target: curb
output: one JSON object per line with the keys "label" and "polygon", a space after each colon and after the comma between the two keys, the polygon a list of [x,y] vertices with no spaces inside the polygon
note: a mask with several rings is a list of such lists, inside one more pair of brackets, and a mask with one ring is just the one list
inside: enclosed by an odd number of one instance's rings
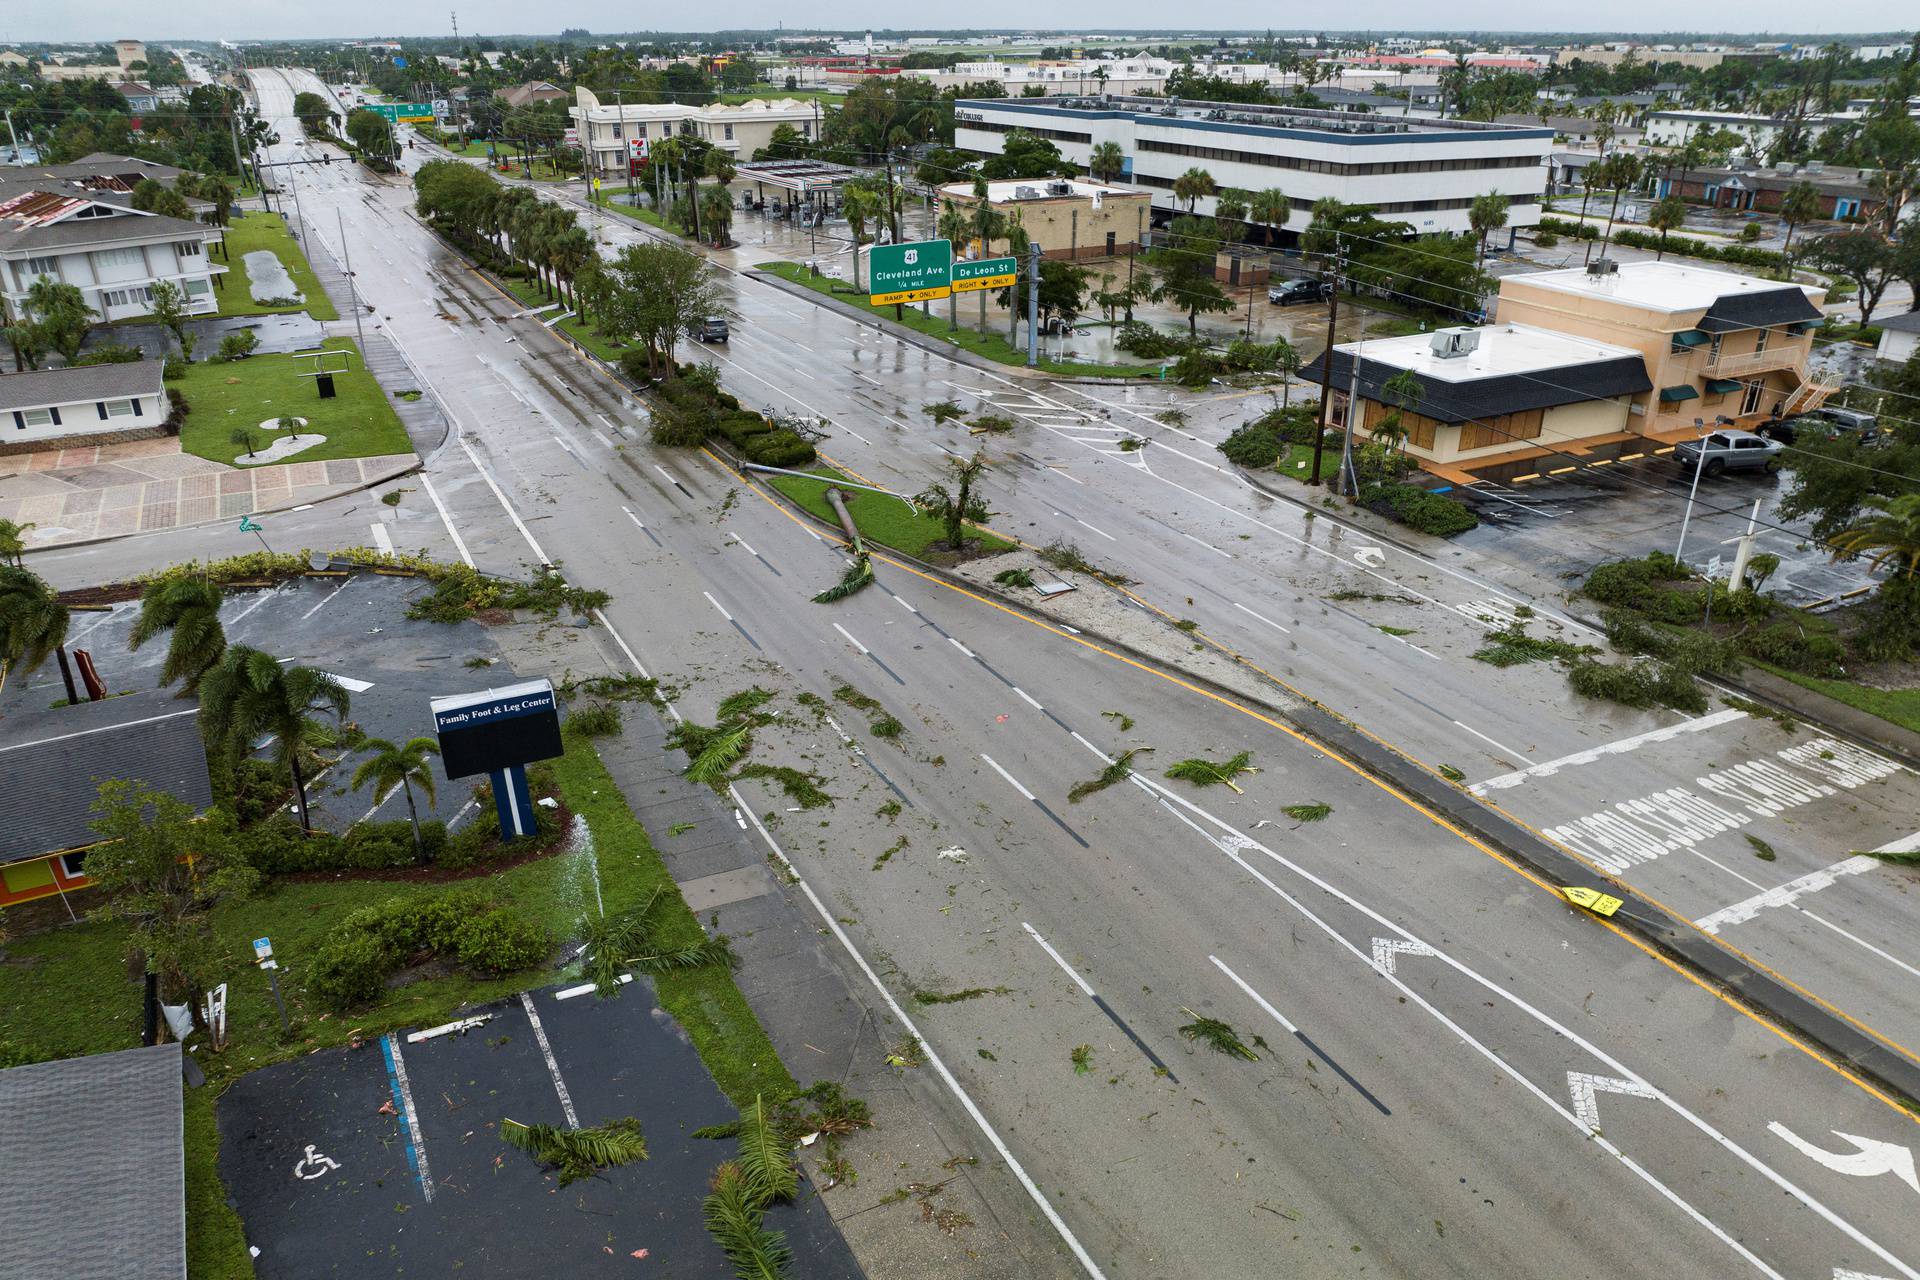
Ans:
{"label": "curb", "polygon": [[752,266],[741,271],[780,290],[892,335],[909,344],[975,368],[1008,376],[1085,385],[1116,386],[1160,385],[1156,380],[1143,377],[1104,377],[1049,373],[1043,369],[999,363],[952,343],[941,342],[907,326],[897,324],[765,270],[763,266]]}
{"label": "curb", "polygon": [[[1920,1064],[1898,1053],[1815,1000],[1639,896],[1633,889],[1595,871],[1524,826],[1308,700],[1267,701],[1225,687],[1103,633],[1081,628],[1083,636],[1230,701],[1252,704],[1359,764],[1363,769],[1451,823],[1514,858],[1558,888],[1602,885],[1623,904],[1610,919],[1623,929],[1727,993],[1744,1008],[1799,1035],[1860,1074],[1907,1100],[1920,1102]],[[887,554],[948,584],[992,599],[1030,619],[1055,627],[1059,623],[1017,598],[888,547]],[[821,528],[832,528],[771,486],[765,486],[783,506]],[[715,448],[714,453],[750,481],[731,453]]]}

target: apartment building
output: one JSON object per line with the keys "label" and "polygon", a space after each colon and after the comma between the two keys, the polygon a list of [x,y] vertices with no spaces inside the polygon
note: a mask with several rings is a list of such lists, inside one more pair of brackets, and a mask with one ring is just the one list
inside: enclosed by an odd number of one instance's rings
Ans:
{"label": "apartment building", "polygon": [[645,163],[651,144],[672,137],[696,137],[744,161],[770,144],[774,131],[784,123],[809,140],[818,136],[822,118],[818,103],[793,99],[756,99],[738,104],[604,104],[590,89],[576,88],[576,105],[569,110],[582,145],[592,157],[594,171],[604,178],[625,178]]}
{"label": "apartment building", "polygon": [[[1315,201],[1327,197],[1374,208],[1382,218],[1406,222],[1418,233],[1466,232],[1473,198],[1495,191],[1510,199],[1509,230],[1538,223],[1554,136],[1553,129],[1228,103],[1102,96],[1058,99],[963,99],[955,102],[956,146],[981,154],[999,154],[1006,133],[1023,129],[1054,141],[1065,158],[1084,167],[1095,144],[1114,141],[1126,156],[1123,180],[1150,190],[1155,210],[1187,212],[1172,194],[1173,181],[1190,168],[1204,169],[1221,188],[1283,189],[1294,207],[1294,229],[1304,225]],[[1203,197],[1193,211],[1211,215],[1216,201]]]}
{"label": "apartment building", "polygon": [[[1027,234],[1046,258],[1069,259],[1130,255],[1140,251],[1149,220],[1149,196],[1143,191],[1081,180],[1034,179],[988,182],[986,200],[999,212],[1017,217]],[[955,183],[938,189],[942,207],[958,207],[970,215],[978,201],[972,183]]]}
{"label": "apartment building", "polygon": [[1784,283],[1666,261],[1623,263],[1602,259],[1589,266],[1511,276],[1501,279],[1497,315],[1499,323],[1527,325],[1638,351],[1644,363],[1650,389],[1630,401],[1631,431],[1643,436],[1690,435],[1695,419],[1725,417],[1750,423],[1815,407],[1828,389],[1808,373],[1813,334],[1822,322],[1823,288]]}
{"label": "apartment building", "polygon": [[223,240],[220,227],[139,211],[105,193],[92,193],[43,182],[25,190],[9,185],[0,188],[0,303],[8,316],[19,315],[32,284],[43,277],[79,287],[89,306],[106,322],[151,314],[152,286],[166,280],[182,288],[191,314],[213,314],[219,309],[213,281],[228,269],[211,261],[211,248]]}

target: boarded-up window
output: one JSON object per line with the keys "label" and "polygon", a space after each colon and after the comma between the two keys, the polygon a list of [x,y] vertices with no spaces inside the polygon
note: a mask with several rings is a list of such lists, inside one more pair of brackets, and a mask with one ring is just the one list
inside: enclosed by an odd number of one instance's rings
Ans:
{"label": "boarded-up window", "polygon": [[[1434,444],[1439,423],[1432,419],[1406,410],[1400,410],[1400,423],[1408,444],[1414,447],[1431,450]],[[1393,412],[1392,408],[1378,402],[1369,400],[1364,402],[1366,407],[1363,430],[1370,435],[1379,422]]]}
{"label": "boarded-up window", "polygon": [[1483,422],[1462,423],[1460,446],[1462,450],[1481,449],[1503,444],[1510,445],[1540,437],[1543,428],[1544,410],[1536,409],[1502,416]]}

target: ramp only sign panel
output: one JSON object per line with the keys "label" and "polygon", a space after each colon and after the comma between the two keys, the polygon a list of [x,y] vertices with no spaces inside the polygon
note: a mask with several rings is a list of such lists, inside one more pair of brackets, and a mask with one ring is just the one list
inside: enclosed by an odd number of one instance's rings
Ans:
{"label": "ramp only sign panel", "polygon": [[890,245],[873,245],[869,255],[869,304],[876,305],[918,302],[951,296],[952,245],[946,239]]}
{"label": "ramp only sign panel", "polygon": [[431,705],[447,778],[454,779],[492,772],[563,755],[557,698],[550,681],[541,678],[503,688],[431,699]]}

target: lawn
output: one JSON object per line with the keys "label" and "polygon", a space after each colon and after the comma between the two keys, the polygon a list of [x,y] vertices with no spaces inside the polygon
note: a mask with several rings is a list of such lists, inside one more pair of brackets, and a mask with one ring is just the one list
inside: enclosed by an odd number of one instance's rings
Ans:
{"label": "lawn", "polygon": [[1805,688],[1820,693],[1913,732],[1920,733],[1920,688],[1883,690],[1844,680],[1820,678],[1801,674],[1767,664],[1759,664],[1775,674]]}
{"label": "lawn", "polygon": [[[386,899],[442,892],[444,886],[378,880],[340,880],[322,883],[281,881],[249,900],[224,903],[212,912],[213,953],[225,958],[219,978],[230,983],[229,1046],[222,1055],[197,1054],[211,1085],[187,1093],[185,1120],[189,1273],[197,1279],[252,1276],[239,1220],[227,1205],[216,1165],[215,1095],[237,1076],[267,1064],[345,1043],[348,1036],[448,1021],[462,1005],[498,1000],[532,984],[556,979],[550,969],[488,980],[459,975],[430,977],[398,989],[380,1006],[344,1018],[309,1012],[300,980],[301,960],[336,920],[356,908]],[[0,1062],[34,1061],[127,1048],[139,1038],[140,988],[125,974],[125,931],[117,925],[87,923],[23,937],[8,944],[12,963],[0,966]],[[663,945],[683,946],[704,937],[650,841],[592,748],[570,739],[566,755],[551,764],[564,802],[593,832],[602,893],[611,913],[633,908],[658,887],[668,903],[657,933]],[[656,980],[661,1001],[688,1032],[718,1084],[737,1104],[792,1092],[792,1079],[726,969],[680,971]],[[561,938],[577,935],[582,903],[591,903],[594,863],[564,852],[467,883],[528,914]],[[251,938],[272,937],[295,1034],[282,1039],[265,978],[251,965]]]}
{"label": "lawn", "polygon": [[[1002,364],[1025,365],[1026,350],[1013,347],[999,333],[985,334],[964,326],[954,331],[947,316],[929,316],[912,307],[901,307],[897,320],[892,306],[873,307],[866,303],[864,295],[835,290],[836,283],[844,290],[846,285],[829,277],[810,275],[804,264],[772,261],[757,268],[856,307],[886,321],[895,322]],[[1049,373],[1065,376],[1160,378],[1163,367],[1156,365],[1116,365],[1055,361],[1042,356],[1037,367]]]}
{"label": "lawn", "polygon": [[[203,361],[187,366],[184,376],[170,383],[186,400],[190,410],[180,432],[184,452],[230,465],[247,450],[231,440],[232,431],[284,415],[305,417],[309,423],[300,430],[327,436],[324,442],[287,457],[286,461],[308,461],[410,453],[413,447],[394,409],[374,377],[363,368],[355,342],[347,338],[327,339],[324,348],[352,352],[349,369],[335,375],[336,399],[318,400],[313,379],[301,376],[315,361],[287,354],[259,355],[228,362]],[[255,448],[265,448],[279,433],[260,428]]]}
{"label": "lawn", "polygon": [[[843,490],[849,511],[864,539],[924,559],[931,543],[945,540],[944,524],[931,514],[911,510],[900,500],[875,493],[854,489]],[[823,496],[827,486],[787,476],[767,475],[760,477],[813,514],[838,528],[838,519]],[[1015,544],[974,526],[984,551],[1011,550]],[[807,469],[816,474],[843,480],[852,478],[822,463]],[[983,479],[984,484],[991,484],[991,471]]]}
{"label": "lawn", "polygon": [[[600,333],[589,323],[576,314],[561,321],[554,327],[602,359],[617,364],[623,354],[633,348],[625,344],[617,344]],[[500,276],[511,295],[529,307],[551,306],[556,300],[546,297],[538,285],[529,279]],[[541,320],[549,319],[552,313],[547,313]]]}
{"label": "lawn", "polygon": [[[321,287],[303,251],[288,230],[284,217],[276,213],[255,212],[236,214],[224,233],[227,273],[220,288],[221,316],[274,314],[304,310],[318,320],[337,320],[338,313]],[[260,250],[270,250],[279,258],[305,300],[300,304],[253,301],[244,254]]]}
{"label": "lawn", "polygon": [[602,207],[622,216],[660,229],[679,234],[679,229],[673,225],[662,215],[650,209],[613,200],[603,193],[595,197],[595,201]]}

